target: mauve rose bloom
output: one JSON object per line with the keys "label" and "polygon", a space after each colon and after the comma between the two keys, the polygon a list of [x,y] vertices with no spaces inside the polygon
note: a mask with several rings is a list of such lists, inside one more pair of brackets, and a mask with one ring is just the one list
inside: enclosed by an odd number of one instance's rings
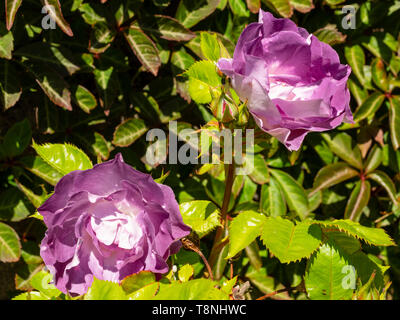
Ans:
{"label": "mauve rose bloom", "polygon": [[260,10],[259,22],[250,24],[243,32],[240,37],[235,50],[233,59],[222,59],[218,60],[218,66],[221,71],[231,78],[233,87],[243,101],[248,101],[248,108],[260,128],[278,139],[290,150],[298,150],[307,134],[312,131],[324,131],[332,129],[340,125],[343,121],[352,123],[353,119],[349,105],[350,95],[346,82],[352,70],[349,66],[340,64],[339,56],[332,47],[320,41],[313,35],[308,33],[305,29],[297,27],[290,19],[276,19],[270,13]]}
{"label": "mauve rose bloom", "polygon": [[190,233],[190,228],[184,224],[173,192],[170,187],[156,183],[151,176],[135,170],[123,161],[122,157],[119,153],[115,159],[95,166],[89,170],[72,172],[61,179],[55,188],[54,194],[38,209],[48,229],[41,245],[40,253],[47,267],[54,276],[56,287],[63,292],[73,295],[83,295],[91,285],[94,277],[103,280],[118,282],[127,276],[145,270],[160,274],[168,272],[167,258],[178,251],[181,245],[179,240]]}

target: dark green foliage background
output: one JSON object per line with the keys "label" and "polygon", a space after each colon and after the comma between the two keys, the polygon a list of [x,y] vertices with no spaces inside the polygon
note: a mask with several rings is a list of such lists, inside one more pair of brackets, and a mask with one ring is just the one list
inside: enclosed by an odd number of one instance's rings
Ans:
{"label": "dark green foliage background", "polygon": [[[349,63],[353,69],[350,85],[352,95],[351,106],[357,122],[353,125],[345,125],[327,134],[310,134],[299,152],[290,153],[273,138],[260,154],[264,165],[257,170],[279,169],[288,173],[308,192],[317,188],[313,218],[320,220],[351,218],[367,226],[383,227],[395,241],[399,244],[399,223],[398,190],[400,179],[400,43],[400,1],[394,1],[274,0],[269,1],[243,0],[224,1],[156,0],[62,1],[62,15],[55,30],[42,30],[42,4],[38,1],[23,0],[12,24],[8,13],[6,22],[6,5],[0,8],[0,57],[0,220],[16,230],[22,243],[22,257],[16,262],[0,263],[0,299],[8,299],[29,288],[29,277],[41,264],[38,247],[45,231],[44,223],[29,216],[35,213],[35,209],[52,191],[54,182],[60,177],[50,168],[38,167],[36,153],[31,147],[32,139],[37,143],[71,143],[85,151],[94,163],[108,160],[121,151],[126,162],[156,178],[169,171],[169,175],[164,182],[173,188],[179,203],[191,200],[210,200],[221,205],[225,185],[214,171],[201,175],[195,174],[199,167],[191,165],[161,165],[153,169],[141,161],[149,144],[144,136],[148,128],[168,129],[168,121],[176,120],[184,126],[200,128],[213,118],[207,106],[191,101],[187,80],[182,73],[201,57],[199,31],[215,32],[232,55],[238,37],[246,25],[257,20],[258,5],[277,16],[288,17],[334,47],[339,53],[342,63]],[[234,273],[258,283],[251,293],[253,299],[278,287],[293,285],[305,269],[305,263],[280,264],[277,259],[265,257],[265,249],[261,253],[270,277],[266,281],[246,276],[246,252],[234,265]],[[389,267],[386,282],[393,282],[387,294],[390,299],[400,299],[400,250],[395,246],[386,248],[365,246],[364,250]],[[268,216],[273,214],[263,199],[265,181],[252,177],[237,192],[236,212],[240,206],[259,209]],[[342,26],[342,6],[351,4],[357,8],[356,29],[344,30]],[[328,186],[320,186],[324,179],[316,179],[318,172],[327,165],[326,177],[344,174],[344,170],[357,171]],[[213,239],[211,234],[202,240],[201,247],[207,257]],[[173,33],[166,34],[165,19],[172,25]],[[293,216],[292,208],[284,208],[284,216]],[[287,294],[285,298],[305,298],[297,294]],[[45,1],[57,7],[58,1]],[[344,164],[339,168],[331,165],[339,162]],[[195,274],[201,275],[201,264]],[[195,20],[187,19],[190,13]]]}

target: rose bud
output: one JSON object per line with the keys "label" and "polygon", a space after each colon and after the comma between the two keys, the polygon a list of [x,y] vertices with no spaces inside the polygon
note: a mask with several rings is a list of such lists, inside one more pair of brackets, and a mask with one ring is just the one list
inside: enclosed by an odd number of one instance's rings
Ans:
{"label": "rose bud", "polygon": [[166,261],[171,254],[177,253],[181,245],[179,239],[190,234],[190,228],[184,224],[173,192],[170,187],[156,183],[150,175],[139,172],[123,162],[123,157],[119,153],[113,160],[96,165],[91,169],[83,171],[74,171],[63,177],[55,187],[54,194],[38,209],[48,229],[41,244],[40,253],[47,267],[54,277],[55,286],[60,290],[73,296],[85,294],[92,283],[93,277],[118,283],[127,276],[145,270],[158,274],[166,273],[169,269]]}
{"label": "rose bud", "polygon": [[241,35],[236,46],[233,59],[220,59],[217,66],[223,73],[231,78],[232,85],[238,94],[242,101],[248,101],[248,108],[260,128],[278,139],[290,150],[298,150],[307,134],[313,131],[320,132],[330,130],[340,125],[343,121],[351,123],[353,118],[349,105],[350,94],[346,84],[351,71],[349,66],[340,64],[338,55],[333,48],[305,30],[296,26],[290,19],[275,19],[272,14],[260,10],[258,23],[253,23],[247,26]]}

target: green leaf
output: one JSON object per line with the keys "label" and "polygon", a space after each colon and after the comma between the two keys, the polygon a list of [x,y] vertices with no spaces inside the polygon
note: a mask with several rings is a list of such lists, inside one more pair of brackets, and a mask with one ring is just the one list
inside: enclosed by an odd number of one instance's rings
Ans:
{"label": "green leaf", "polygon": [[360,173],[349,166],[349,165],[343,162],[338,162],[336,163],[330,164],[324,167],[319,171],[314,180],[313,191],[309,194],[312,195],[319,191],[333,186],[356,176]]}
{"label": "green leaf", "polygon": [[314,8],[313,1],[311,0],[290,0],[290,4],[298,11],[304,13],[306,13],[310,11]]}
{"label": "green leaf", "polygon": [[47,192],[46,194],[45,190],[42,190],[42,194],[40,195],[35,194],[33,191],[26,187],[18,181],[16,181],[16,184],[19,190],[24,193],[24,194],[29,200],[33,205],[36,208],[40,207],[45,201],[48,197]]}
{"label": "green leaf", "polygon": [[89,50],[91,53],[100,54],[106,51],[111,45],[114,40],[116,35],[116,31],[110,28],[108,24],[104,22],[99,22],[94,25],[91,33]]}
{"label": "green leaf", "polygon": [[127,296],[121,286],[117,283],[106,281],[99,280],[96,278],[94,278],[92,285],[84,297],[84,300],[126,300]]}
{"label": "green leaf", "polygon": [[39,292],[35,291],[29,291],[31,292],[26,292],[16,296],[11,300],[48,300],[50,299],[46,296],[45,296]]}
{"label": "green leaf", "polygon": [[292,16],[293,14],[293,8],[291,5],[289,0],[262,0],[266,5],[272,7],[276,11],[283,17],[288,18]]}
{"label": "green leaf", "polygon": [[3,151],[7,158],[12,158],[21,154],[22,154],[29,144],[31,140],[32,135],[30,123],[26,117],[25,119],[15,124],[9,129],[4,137],[3,144]]}
{"label": "green leaf", "polygon": [[231,10],[235,16],[248,18],[250,16],[250,12],[248,10],[244,1],[245,0],[229,0],[229,5],[231,9]]}
{"label": "green leaf", "polygon": [[13,33],[9,31],[1,24],[0,27],[0,58],[8,59],[12,59],[12,52],[14,49],[14,40]]}
{"label": "green leaf", "polygon": [[76,101],[79,106],[84,112],[88,113],[92,110],[97,107],[97,101],[94,95],[87,89],[81,85],[78,85],[74,93],[74,97]]}
{"label": "green leaf", "polygon": [[55,71],[50,69],[42,63],[42,64],[35,62],[34,64],[30,63],[26,65],[28,69],[35,77],[36,82],[37,82],[44,92],[53,103],[67,110],[72,111],[71,100],[71,94],[68,88],[68,83]]}
{"label": "green leaf", "polygon": [[270,176],[270,180],[268,184],[263,184],[261,190],[260,209],[264,212],[269,216],[275,217],[280,216],[284,216],[287,210],[286,205],[285,198],[282,190],[275,178],[271,177]]}
{"label": "green leaf", "polygon": [[351,165],[361,170],[363,166],[361,152],[358,146],[354,142],[351,136],[343,132],[337,134],[332,138],[327,134],[322,134],[322,136],[328,144],[333,152],[342,159]]}
{"label": "green leaf", "polygon": [[337,30],[337,26],[332,24],[328,24],[328,25],[324,27],[317,30],[313,33],[319,40],[324,42],[332,46],[333,45],[339,44],[345,42],[346,38],[346,35],[342,34],[341,32]]}
{"label": "green leaf", "polygon": [[55,287],[51,282],[53,281],[53,276],[49,273],[42,270],[37,273],[31,278],[30,283],[34,289],[38,290],[41,294],[50,298],[54,297],[58,297],[62,292]]}
{"label": "green leaf", "polygon": [[115,129],[113,139],[113,144],[117,146],[124,147],[130,146],[132,144],[144,134],[148,129],[145,124],[143,120],[134,118],[128,119],[122,123]]}
{"label": "green leaf", "polygon": [[148,271],[141,271],[140,273],[134,274],[123,279],[121,283],[122,289],[126,292],[124,293],[128,294],[132,293],[156,281],[155,276],[152,272]]}
{"label": "green leaf", "polygon": [[229,295],[223,291],[215,288],[216,283],[210,280],[206,279],[197,279],[181,283],[177,282],[170,284],[164,284],[160,283],[160,288],[159,293],[151,300],[229,300]]}
{"label": "green leaf", "polygon": [[370,151],[364,165],[365,169],[365,173],[369,173],[374,171],[375,169],[379,167],[383,160],[383,153],[381,148],[380,148],[376,143]]}
{"label": "green leaf", "polygon": [[152,23],[142,25],[142,30],[152,32],[164,39],[171,41],[189,41],[196,37],[196,34],[191,31],[184,26],[177,20],[171,17],[162,15],[153,15],[152,18]]}
{"label": "green leaf", "polygon": [[359,221],[361,215],[363,210],[368,204],[370,198],[371,192],[371,187],[369,182],[364,180],[357,181],[357,183],[351,194],[346,207],[344,215],[345,219],[349,219],[355,221]]}
{"label": "green leaf", "polygon": [[358,239],[360,239],[371,245],[380,246],[390,246],[394,245],[393,240],[387,235],[383,229],[377,228],[372,228],[360,225],[360,223],[349,220],[335,220],[333,221],[313,221],[313,223],[317,223],[326,227],[334,227],[347,234]]}
{"label": "green leaf", "polygon": [[376,59],[372,62],[371,69],[372,75],[372,79],[378,88],[379,88],[385,92],[387,92],[389,87],[389,84],[387,74],[385,68],[384,62],[380,59]]}
{"label": "green leaf", "polygon": [[131,26],[124,34],[124,35],[130,46],[132,50],[143,66],[155,76],[157,76],[159,69],[161,65],[161,61],[158,50],[155,44],[141,29],[134,26]]}
{"label": "green leaf", "polygon": [[0,262],[15,262],[19,260],[21,253],[21,246],[20,241],[18,235],[13,228],[5,224],[0,222]]}
{"label": "green leaf", "polygon": [[252,243],[257,237],[261,235],[262,227],[265,221],[266,221],[266,217],[262,214],[254,211],[244,211],[234,218],[230,224],[229,229],[229,250],[227,258],[232,258],[239,252]]}
{"label": "green leaf", "polygon": [[27,58],[33,63],[37,62],[41,62],[46,64],[51,63],[52,67],[56,67],[56,70],[63,74],[68,73],[66,74],[72,75],[80,70],[79,62],[74,60],[77,60],[73,52],[66,47],[58,44],[59,43],[45,42],[34,42],[21,47],[17,49],[13,54],[20,57]]}
{"label": "green leaf", "polygon": [[73,33],[68,23],[64,18],[61,11],[61,5],[59,1],[60,0],[42,0],[43,5],[47,6],[49,8],[48,13],[53,19],[61,29],[66,34],[71,37],[73,36]]}
{"label": "green leaf", "polygon": [[384,172],[382,171],[377,170],[367,175],[367,179],[371,179],[376,182],[384,188],[388,194],[391,200],[394,204],[397,204],[398,202],[396,194],[397,194],[395,185],[391,178]]}
{"label": "green leaf", "polygon": [[373,115],[378,111],[385,99],[385,95],[379,92],[374,92],[367,98],[363,101],[363,102],[355,112],[354,117],[354,122],[358,122]]}
{"label": "green leaf", "polygon": [[302,186],[294,179],[290,175],[285,172],[279,170],[273,169],[275,170],[271,170],[270,169],[271,173],[278,182],[285,196],[285,198],[290,209],[291,210],[299,214],[299,216],[303,218],[307,215],[309,211],[309,207],[308,198]]}
{"label": "green leaf", "polygon": [[15,222],[23,220],[31,214],[32,208],[29,203],[24,197],[23,193],[20,192],[17,188],[13,187],[8,187],[5,191],[1,192],[0,197],[0,220],[11,221]]}
{"label": "green leaf", "polygon": [[261,0],[246,0],[247,6],[250,11],[255,14],[257,14],[259,11],[261,7]]}
{"label": "green leaf", "polygon": [[154,282],[154,283],[147,285],[140,289],[128,295],[128,299],[131,300],[150,300],[155,296],[158,291],[160,286],[160,282]]}
{"label": "green leaf", "polygon": [[191,78],[197,79],[198,80],[212,87],[218,87],[221,83],[221,77],[218,75],[217,70],[215,64],[211,61],[199,61],[195,63],[184,73]]}
{"label": "green leaf", "polygon": [[400,148],[400,96],[393,96],[393,97],[389,99],[390,104],[389,109],[389,121],[391,138],[394,150],[395,149],[396,150]]}
{"label": "green leaf", "polygon": [[203,56],[207,59],[213,61],[218,61],[221,57],[220,50],[221,52],[220,47],[216,34],[214,34],[206,32],[201,32],[200,37],[201,39],[200,44]]}
{"label": "green leaf", "polygon": [[353,81],[352,79],[348,79],[348,81],[347,83],[351,93],[354,98],[357,102],[357,105],[360,106],[368,96],[368,91],[362,86],[357,82],[359,81]]}
{"label": "green leaf", "polygon": [[199,236],[201,238],[208,234],[217,227],[221,225],[220,218],[220,211],[212,202],[208,201],[201,200],[192,201],[183,203],[179,206],[180,210],[184,223],[192,228]]}
{"label": "green leaf", "polygon": [[4,60],[0,60],[0,101],[4,108],[6,110],[14,106],[19,100],[22,93],[22,89],[19,80],[18,73],[10,62]]}
{"label": "green leaf", "polygon": [[22,2],[22,0],[5,0],[6,16],[6,25],[8,30],[10,30],[14,22],[15,17],[18,10]]}
{"label": "green leaf", "polygon": [[265,220],[261,237],[264,243],[269,250],[273,254],[283,263],[287,263],[296,261],[310,257],[313,252],[320,246],[322,239],[322,233],[320,227],[316,228],[308,221],[301,222],[295,225],[289,220],[278,217],[274,218],[270,217]]}
{"label": "green leaf", "polygon": [[366,63],[365,55],[363,50],[361,46],[357,45],[355,45],[350,47],[348,46],[345,47],[345,55],[346,59],[351,67],[353,72],[354,73],[361,84],[365,84],[364,66]]}
{"label": "green leaf", "polygon": [[62,177],[62,174],[44,161],[43,159],[37,156],[28,156],[19,160],[25,168],[53,186],[55,186]]}
{"label": "green leaf", "polygon": [[188,0],[181,0],[178,7],[176,14],[176,18],[187,28],[191,28],[205,18],[214,12],[218,5],[221,0],[200,0],[196,1]]}
{"label": "green leaf", "polygon": [[[247,169],[250,171],[249,176],[254,182],[261,185],[266,184],[269,180],[270,179],[268,166],[264,158],[261,154],[258,154],[254,155],[250,155],[252,156],[246,155],[245,157],[244,164],[245,170]],[[254,167],[250,168],[246,168],[251,162]]]}
{"label": "green leaf", "polygon": [[191,277],[192,277],[194,273],[194,269],[192,265],[187,264],[183,266],[178,270],[178,277],[180,281],[185,282],[189,281]]}
{"label": "green leaf", "polygon": [[34,141],[32,146],[43,160],[52,167],[64,175],[76,170],[85,170],[90,169],[94,166],[87,155],[77,147],[70,144],[49,144],[37,145]]}
{"label": "green leaf", "polygon": [[351,265],[348,261],[340,252],[336,250],[334,246],[330,244],[324,244],[310,260],[308,264],[305,279],[305,286],[309,297],[313,300],[334,300],[351,299],[353,293],[353,289],[343,286],[343,280],[346,275],[343,271],[345,267]]}

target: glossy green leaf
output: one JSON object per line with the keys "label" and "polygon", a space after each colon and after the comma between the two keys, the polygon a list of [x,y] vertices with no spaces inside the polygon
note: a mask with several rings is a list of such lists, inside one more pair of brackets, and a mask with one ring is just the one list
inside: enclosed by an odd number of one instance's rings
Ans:
{"label": "glossy green leaf", "polygon": [[215,288],[216,283],[210,280],[204,279],[197,279],[181,283],[177,282],[170,284],[160,284],[160,288],[159,293],[152,299],[157,300],[228,300],[229,296],[223,291]]}
{"label": "glossy green leaf", "polygon": [[290,209],[290,210],[294,211],[299,214],[299,216],[303,218],[307,215],[309,211],[309,207],[308,198],[302,186],[294,179],[288,174],[282,171],[273,169],[275,170],[270,170],[272,175],[278,182],[285,196],[286,201]]}
{"label": "glossy green leaf", "polygon": [[355,111],[354,118],[354,122],[358,122],[373,115],[378,111],[385,99],[385,95],[379,92],[373,92],[369,97],[365,99],[358,109]]}
{"label": "glossy green leaf", "polygon": [[121,283],[122,289],[126,292],[124,293],[128,294],[132,293],[156,281],[155,276],[152,272],[148,271],[141,271],[140,273],[134,274],[123,279]]}
{"label": "glossy green leaf", "polygon": [[191,227],[193,231],[194,231],[198,234],[200,238],[206,235],[212,231],[217,227],[221,225],[220,218],[220,210],[210,201],[197,200],[183,203],[179,206],[180,210],[184,223]]}
{"label": "glossy green leaf", "polygon": [[356,185],[351,194],[346,207],[344,215],[345,219],[349,219],[355,221],[359,221],[361,215],[363,210],[368,204],[370,198],[371,192],[371,187],[369,182],[364,180],[360,180]]}
{"label": "glossy green leaf", "polygon": [[262,185],[261,192],[260,205],[260,209],[269,216],[275,217],[280,216],[284,216],[287,210],[286,206],[285,197],[281,188],[278,182],[271,176],[269,183]]}
{"label": "glossy green leaf", "polygon": [[304,221],[295,225],[289,220],[278,217],[274,218],[270,217],[265,220],[261,237],[263,242],[270,251],[273,254],[283,263],[287,263],[301,260],[303,258],[309,258],[314,251],[317,250],[321,243],[322,238],[322,233],[319,227],[314,227],[310,222]]}
{"label": "glossy green leaf", "polygon": [[194,269],[191,265],[187,264],[183,266],[178,270],[178,277],[180,281],[185,282],[189,281],[191,277],[192,277],[194,273]]}
{"label": "glossy green leaf", "polygon": [[113,282],[100,280],[95,277],[91,286],[88,291],[85,295],[83,300],[126,300],[127,296],[122,288],[122,286],[117,283]]}
{"label": "glossy green leaf", "polygon": [[109,27],[108,23],[103,22],[99,22],[94,25],[91,33],[89,51],[92,53],[99,54],[105,52],[111,45],[115,38],[116,34],[115,30]]}
{"label": "glossy green leaf", "polygon": [[338,30],[336,25],[328,25],[324,27],[319,29],[313,33],[319,40],[324,42],[330,45],[334,45],[339,44],[345,42],[346,38],[346,36],[339,31]]}
{"label": "glossy green leaf", "polygon": [[41,158],[37,156],[28,156],[19,160],[25,168],[44,180],[45,181],[54,186],[61,179],[63,175],[58,171],[48,164]]}
{"label": "glossy green leaf", "polygon": [[125,121],[116,128],[114,133],[113,144],[122,147],[126,147],[132,144],[144,134],[148,130],[143,120],[134,118]]}
{"label": "glossy green leaf", "polygon": [[262,227],[267,218],[262,214],[257,212],[251,211],[244,211],[234,218],[230,224],[229,229],[229,250],[227,258],[231,258],[235,256],[238,252],[242,250],[253,242],[257,237],[261,235]]}
{"label": "glossy green leaf", "polygon": [[394,183],[390,177],[384,172],[379,170],[375,170],[375,171],[368,174],[367,178],[372,180],[374,181],[384,188],[388,194],[391,200],[394,204],[397,204],[398,202],[397,196],[396,187]]}
{"label": "glossy green leaf", "polygon": [[328,144],[333,152],[342,159],[351,165],[361,170],[363,166],[361,152],[358,146],[357,147],[349,134],[342,132],[333,136],[333,138],[327,134],[322,134],[322,136]]}
{"label": "glossy green leaf", "polygon": [[387,74],[385,68],[384,62],[380,59],[375,59],[372,63],[371,67],[372,77],[373,80],[376,86],[385,92],[387,92],[389,87],[389,84]]}
{"label": "glossy green leaf", "polygon": [[143,66],[155,76],[157,76],[158,72],[161,65],[161,61],[158,50],[155,44],[141,29],[134,26],[131,26],[124,34],[124,35],[130,46],[132,50]]}
{"label": "glossy green leaf", "polygon": [[218,5],[221,0],[201,0],[197,1],[185,0],[181,0],[178,7],[176,14],[176,18],[187,28],[191,28],[205,18],[214,12]]}
{"label": "glossy green leaf", "polygon": [[20,241],[18,235],[13,228],[5,224],[0,222],[0,262],[15,262],[19,260],[21,253],[21,246]]}
{"label": "glossy green leaf", "polygon": [[189,41],[195,37],[196,37],[195,33],[194,33],[181,24],[179,21],[171,17],[162,15],[153,15],[153,23],[146,24],[142,27],[144,31],[152,32],[164,39],[171,41]]}
{"label": "glossy green leaf", "polygon": [[343,162],[336,162],[338,163],[331,164],[324,167],[319,171],[314,180],[313,191],[312,189],[311,195],[312,195],[319,191],[324,189],[329,188],[344,181],[348,180],[358,175],[360,173],[349,166],[349,165]]}
{"label": "glossy green leaf", "polygon": [[79,84],[74,93],[74,97],[76,101],[79,106],[84,112],[88,113],[92,110],[97,107],[97,101],[94,95],[87,89],[81,85],[80,86]]}
{"label": "glossy green leaf", "polygon": [[250,15],[250,13],[246,6],[245,0],[229,0],[228,2],[231,9],[231,10],[235,16],[242,17],[249,17]]}
{"label": "glossy green leaf", "polygon": [[344,279],[346,275],[343,271],[350,264],[346,258],[333,246],[329,244],[324,244],[310,260],[307,269],[305,280],[305,286],[309,297],[313,300],[342,300],[351,299],[354,290],[343,285]]}
{"label": "glossy green leaf", "polygon": [[55,169],[61,173],[65,175],[72,171],[79,170],[85,170],[90,169],[93,167],[92,163],[85,153],[75,146],[68,144],[48,144],[38,145],[33,141],[33,147],[41,158],[48,164]]}
{"label": "glossy green leaf", "polygon": [[376,144],[375,144],[370,151],[364,165],[365,169],[365,173],[373,172],[376,169],[380,166],[383,160],[383,153],[381,148]]}
{"label": "glossy green leaf", "polygon": [[363,50],[361,46],[357,45],[353,45],[355,46],[348,47],[346,46],[344,52],[345,50],[345,56],[347,61],[351,67],[352,68],[352,72],[354,73],[361,84],[365,84],[364,66],[366,63],[365,55]]}
{"label": "glossy green leaf", "polygon": [[379,228],[373,228],[364,226],[356,222],[349,220],[336,220],[332,221],[313,221],[313,223],[317,223],[323,226],[328,227],[334,227],[347,234],[351,236],[362,240],[369,244],[377,246],[390,246],[394,245],[393,240],[386,233],[383,229]]}
{"label": "glossy green leaf", "polygon": [[31,278],[30,282],[33,288],[39,291],[41,294],[50,298],[54,297],[58,297],[62,292],[55,287],[54,284],[50,284],[53,280],[53,276],[49,273],[42,270],[37,273]]}

